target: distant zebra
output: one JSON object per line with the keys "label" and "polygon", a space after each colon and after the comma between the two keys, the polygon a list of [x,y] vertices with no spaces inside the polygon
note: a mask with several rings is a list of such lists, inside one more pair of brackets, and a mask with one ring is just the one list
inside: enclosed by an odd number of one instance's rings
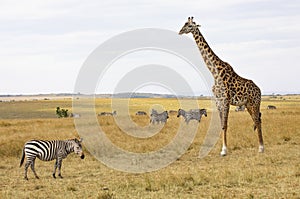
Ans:
{"label": "distant zebra", "polygon": [[79,156],[84,160],[84,154],[82,150],[82,144],[81,146],[82,139],[79,140],[75,138],[76,139],[64,140],[54,140],[50,141],[36,140],[32,140],[25,143],[22,154],[22,158],[20,164],[20,168],[23,163],[26,155],[26,158],[24,178],[28,181],[27,172],[29,166],[30,166],[36,178],[39,179],[36,173],[34,168],[36,157],[43,161],[50,161],[55,159],[56,161],[54,166],[53,177],[56,178],[55,174],[58,167],[58,176],[62,179],[61,173],[62,159],[66,158],[68,154],[73,152]]}
{"label": "distant zebra", "polygon": [[111,112],[102,112],[99,114],[97,115],[100,116],[113,116],[117,115],[117,112],[115,111]]}
{"label": "distant zebra", "polygon": [[138,111],[137,110],[136,115],[147,115],[147,113],[143,111]]}
{"label": "distant zebra", "polygon": [[237,112],[241,111],[245,111],[245,105],[241,105],[243,106],[237,106],[235,110]]}
{"label": "distant zebra", "polygon": [[167,111],[161,112],[163,113],[158,113],[156,110],[152,109],[152,112],[150,116],[150,123],[155,124],[155,121],[158,125],[161,121],[161,123],[166,123],[168,118],[169,118],[168,113]]}
{"label": "distant zebra", "polygon": [[276,106],[272,105],[269,105],[268,104],[267,109],[276,109]]}
{"label": "distant zebra", "polygon": [[199,123],[201,120],[202,115],[205,115],[207,118],[207,113],[206,109],[192,109],[188,111],[184,111],[183,109],[179,109],[178,112],[177,118],[178,117],[183,116],[184,118],[186,123],[188,124],[190,120],[197,120]]}
{"label": "distant zebra", "polygon": [[80,118],[82,116],[80,114],[76,113],[72,113],[68,116],[71,117],[76,118]]}

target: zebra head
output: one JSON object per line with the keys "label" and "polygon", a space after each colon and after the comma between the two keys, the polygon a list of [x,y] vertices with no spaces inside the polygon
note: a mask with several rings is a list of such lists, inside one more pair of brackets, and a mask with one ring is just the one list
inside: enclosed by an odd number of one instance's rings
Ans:
{"label": "zebra head", "polygon": [[75,139],[72,140],[72,146],[75,154],[79,156],[80,156],[81,159],[84,159],[85,156],[83,152],[81,143],[83,139],[81,137],[79,141],[76,137]]}
{"label": "zebra head", "polygon": [[185,116],[185,111],[183,109],[179,109],[178,112],[178,113],[177,117],[184,116]]}
{"label": "zebra head", "polygon": [[168,111],[164,111],[163,114],[167,117],[165,118],[169,118]]}
{"label": "zebra head", "polygon": [[204,115],[206,116],[204,117],[207,117],[207,113],[206,109],[200,109],[200,113]]}

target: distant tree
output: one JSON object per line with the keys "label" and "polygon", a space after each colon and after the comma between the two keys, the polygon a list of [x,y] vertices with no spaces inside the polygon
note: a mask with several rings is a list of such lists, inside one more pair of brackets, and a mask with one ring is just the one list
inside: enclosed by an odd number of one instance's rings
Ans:
{"label": "distant tree", "polygon": [[60,107],[57,107],[56,110],[56,114],[58,117],[59,118],[64,117],[68,117],[69,116],[68,113],[68,109],[60,109]]}

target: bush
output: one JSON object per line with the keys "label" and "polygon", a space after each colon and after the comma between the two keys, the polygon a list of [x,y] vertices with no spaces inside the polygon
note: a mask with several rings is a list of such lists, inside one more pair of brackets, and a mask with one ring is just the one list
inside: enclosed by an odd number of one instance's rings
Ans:
{"label": "bush", "polygon": [[60,109],[60,107],[57,107],[56,110],[56,116],[57,114],[58,118],[66,117],[70,116],[68,114],[68,109]]}

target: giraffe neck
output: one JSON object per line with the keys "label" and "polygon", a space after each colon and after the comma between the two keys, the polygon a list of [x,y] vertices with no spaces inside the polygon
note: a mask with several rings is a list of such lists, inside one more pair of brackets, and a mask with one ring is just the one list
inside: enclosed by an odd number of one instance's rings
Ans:
{"label": "giraffe neck", "polygon": [[214,53],[208,44],[198,28],[193,32],[192,33],[194,38],[202,56],[206,65],[212,74],[215,78],[218,76],[218,72],[221,66],[223,61]]}

